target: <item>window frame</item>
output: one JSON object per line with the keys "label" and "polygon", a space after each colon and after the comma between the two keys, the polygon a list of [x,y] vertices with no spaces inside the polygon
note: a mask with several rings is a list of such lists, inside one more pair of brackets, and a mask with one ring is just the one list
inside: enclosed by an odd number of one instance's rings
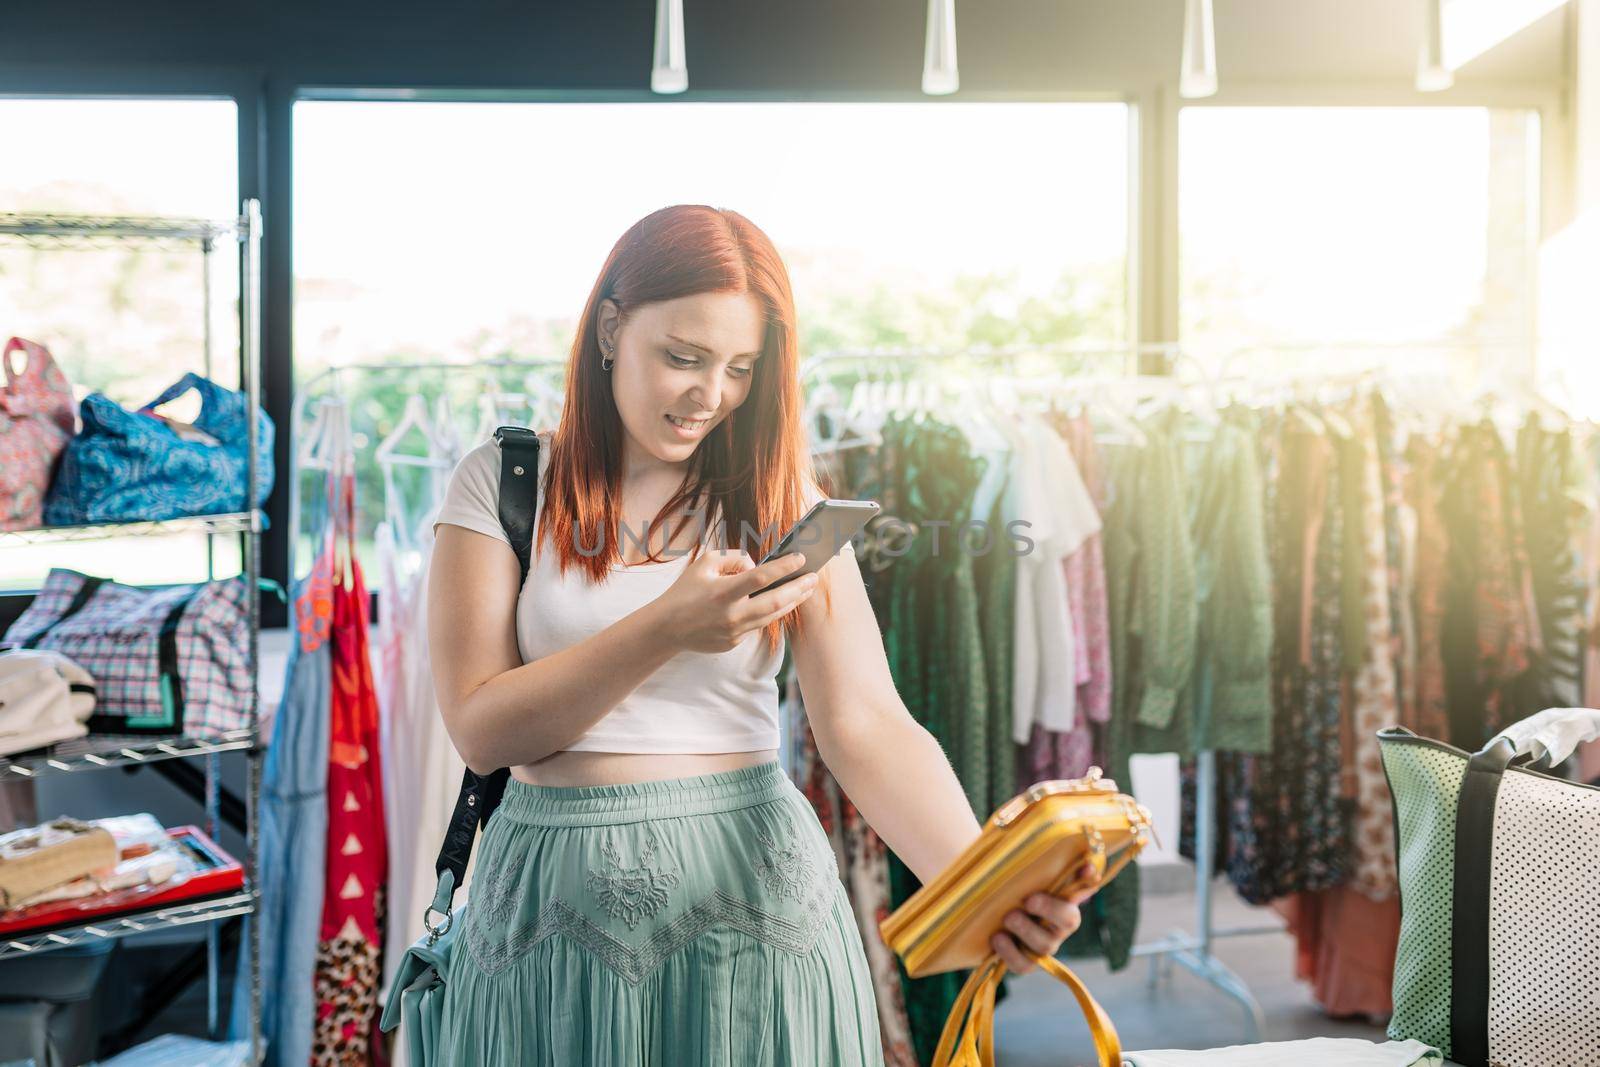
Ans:
{"label": "window frame", "polygon": [[[1153,204],[1149,223],[1162,232],[1158,247],[1151,250],[1157,278],[1147,279],[1160,304],[1142,322],[1150,332],[1144,336],[1181,343],[1180,210],[1179,126],[1181,109],[1218,107],[1287,108],[1417,108],[1421,107],[1518,109],[1538,114],[1540,128],[1538,240],[1545,241],[1565,223],[1562,206],[1571,203],[1571,117],[1559,90],[1515,85],[1463,85],[1442,93],[1423,93],[1408,85],[1254,83],[1228,87],[1225,81],[1213,97],[1193,100],[1179,100],[1175,87],[1158,92],[1148,104],[1161,119],[1161,150],[1172,163],[1164,170],[1158,211]],[[1535,258],[1529,317],[1537,324],[1539,283]],[[1529,360],[1537,360],[1537,333],[1530,333]],[[1536,368],[1526,368],[1530,378]]]}
{"label": "window frame", "polygon": [[[0,102],[10,99],[95,100],[120,99],[163,100],[229,100],[235,105],[238,200],[264,197],[264,76],[258,69],[219,67],[167,71],[114,66],[69,70],[55,68],[0,65]],[[279,370],[265,344],[267,335],[266,314],[271,306],[265,281],[267,253],[263,239],[263,348],[260,367],[263,405],[276,425],[287,425],[290,398],[275,379],[274,370]],[[262,533],[261,575],[281,581],[282,568],[273,552],[274,531],[280,529],[288,498],[275,486],[266,508],[270,527]],[[0,632],[11,625],[33,601],[34,593],[0,593]],[[286,626],[287,614],[276,598],[262,597],[262,626]],[[275,443],[274,461],[282,471],[288,457],[284,441]]]}

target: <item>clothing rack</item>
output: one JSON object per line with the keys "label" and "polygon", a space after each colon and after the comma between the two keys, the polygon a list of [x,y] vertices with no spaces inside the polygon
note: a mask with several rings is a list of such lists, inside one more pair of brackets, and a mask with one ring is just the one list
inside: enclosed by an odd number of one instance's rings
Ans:
{"label": "clothing rack", "polygon": [[[1265,1022],[1262,1009],[1244,981],[1214,955],[1211,945],[1216,938],[1282,931],[1282,924],[1218,930],[1213,926],[1213,824],[1197,815],[1195,888],[1196,904],[1196,933],[1174,931],[1161,941],[1133,947],[1131,955],[1152,957],[1151,984],[1160,977],[1159,962],[1163,957],[1176,961],[1241,1004],[1246,1011],[1250,1040],[1257,1040]],[[1122,356],[1122,374],[1110,377],[1128,379],[1138,375],[1141,356],[1156,355],[1171,365],[1186,355],[1179,345],[1165,343],[1114,348],[1085,348],[1073,346],[1053,346],[961,351],[918,349],[873,349],[829,351],[803,363],[802,381],[812,382],[821,377],[820,368],[848,361],[864,361],[870,366],[869,374],[880,372],[888,375],[945,361],[986,364],[1034,355],[1066,357]],[[1197,812],[1213,811],[1217,786],[1214,750],[1197,751]]]}
{"label": "clothing rack", "polygon": [[[560,403],[556,385],[540,376],[566,369],[567,359],[549,357],[527,359],[489,359],[461,362],[350,363],[330,366],[308,379],[298,387],[291,407],[288,522],[290,579],[294,579],[301,520],[302,473],[313,466],[302,453],[301,442],[314,436],[321,424],[323,405],[344,403],[354,375],[440,373],[455,375],[482,374],[486,391],[479,395],[480,404],[486,401],[497,411],[543,399]],[[503,371],[523,371],[524,392],[500,393],[498,374]],[[418,393],[425,389],[421,382],[417,384]]]}
{"label": "clothing rack", "polygon": [[[1530,357],[1529,346],[1448,342],[1437,344],[1366,344],[1254,346],[1231,352],[1207,352],[1205,360],[1180,345],[1164,343],[1105,348],[1048,345],[996,349],[942,350],[875,348],[826,352],[803,363],[802,378],[807,384],[826,378],[821,369],[848,361],[865,362],[867,378],[895,377],[919,365],[990,363],[1038,355],[1061,357],[1122,356],[1122,373],[1102,379],[1108,385],[1118,380],[1173,378],[1170,372],[1186,359],[1198,369],[1197,378],[1174,380],[1174,386],[1229,392],[1233,386],[1258,393],[1261,386],[1297,388],[1308,384],[1352,388],[1379,383],[1393,372],[1382,366],[1337,372],[1294,373],[1277,379],[1228,375],[1225,370],[1235,357],[1281,353],[1302,358],[1320,351],[1380,351],[1387,362],[1407,352],[1420,356],[1460,352],[1501,352]],[[1246,983],[1213,953],[1217,939],[1283,932],[1282,922],[1218,929],[1214,920],[1215,826],[1213,819],[1217,789],[1216,751],[1208,748],[1196,750],[1195,921],[1193,932],[1176,929],[1157,941],[1134,946],[1130,955],[1151,958],[1150,983],[1153,987],[1171,969],[1161,964],[1176,962],[1235,1001],[1244,1009],[1248,1041],[1258,1041],[1264,1028],[1264,1011]],[[1145,356],[1159,357],[1169,374],[1141,374]],[[1207,368],[1220,358],[1218,373]]]}
{"label": "clothing rack", "polygon": [[1249,936],[1282,932],[1285,928],[1282,922],[1216,929],[1213,910],[1216,773],[1215,751],[1209,748],[1196,751],[1195,890],[1195,929],[1192,934],[1177,928],[1158,941],[1133,946],[1129,954],[1134,957],[1148,956],[1151,960],[1149,983],[1153,988],[1170,968],[1164,969],[1161,961],[1176,962],[1239,1003],[1246,1013],[1246,1042],[1258,1041],[1266,1024],[1262,1007],[1242,978],[1213,954],[1212,943],[1219,938]]}
{"label": "clothing rack", "polygon": [[1180,353],[1179,345],[1167,343],[1148,343],[1114,346],[1088,346],[1067,344],[1013,345],[995,347],[946,349],[915,347],[878,346],[833,349],[808,357],[802,361],[801,372],[803,383],[815,380],[827,366],[848,362],[859,362],[865,365],[868,376],[874,376],[879,369],[891,370],[918,364],[929,365],[946,360],[959,364],[1010,362],[1037,356],[1055,359],[1070,357],[1086,358],[1121,357],[1124,374],[1138,373],[1138,360],[1143,356],[1174,357]]}
{"label": "clothing rack", "polygon": [[[1151,958],[1149,983],[1153,988],[1169,971],[1174,961],[1239,1003],[1245,1011],[1246,1041],[1259,1041],[1265,1026],[1263,1009],[1245,982],[1213,953],[1213,944],[1217,939],[1283,932],[1283,923],[1269,923],[1220,928],[1214,922],[1216,771],[1216,750],[1207,748],[1195,752],[1195,921],[1193,933],[1176,928],[1162,939],[1134,946],[1131,956]],[[1351,388],[1380,384],[1389,372],[1382,367],[1343,373],[1316,372],[1291,375],[1279,382],[1270,380],[1259,384],[1326,385]],[[1350,348],[1380,350],[1391,356],[1399,353],[1434,354],[1453,351],[1514,351],[1527,356],[1527,346],[1486,346],[1470,344],[1439,344],[1435,345],[1355,345]],[[1255,354],[1272,351],[1304,355],[1331,346],[1284,346],[1247,350]],[[1225,389],[1231,381],[1251,385],[1249,380],[1221,376],[1210,383]],[[1223,358],[1224,371],[1230,359]]]}
{"label": "clothing rack", "polygon": [[[875,380],[899,378],[930,368],[1025,364],[1039,358],[1049,361],[1108,359],[1105,381],[1169,379],[1186,387],[1227,392],[1230,387],[1304,383],[1353,384],[1382,377],[1383,370],[1290,376],[1279,382],[1226,375],[1227,366],[1236,357],[1278,353],[1302,358],[1320,351],[1382,352],[1388,359],[1407,352],[1425,355],[1452,352],[1527,352],[1527,346],[1460,343],[1402,345],[1364,344],[1249,346],[1233,352],[1207,352],[1203,361],[1194,351],[1174,342],[1099,346],[1053,344],[954,349],[885,346],[833,349],[802,359],[800,372],[803,386],[822,384],[834,369],[857,364],[861,378]],[[1194,931],[1175,930],[1158,941],[1134,946],[1131,955],[1150,957],[1152,985],[1165,973],[1161,961],[1176,962],[1243,1006],[1250,1040],[1257,1040],[1264,1026],[1262,1009],[1244,981],[1213,954],[1215,940],[1283,931],[1281,923],[1218,929],[1214,921],[1214,824],[1210,818],[1196,817],[1195,918]],[[390,372],[527,370],[533,372],[565,367],[565,359],[495,360],[459,363],[352,364],[329,368],[306,382],[296,394],[291,425],[297,433],[304,424],[306,408],[320,388],[333,394],[321,400],[342,398],[347,374],[354,372]],[[1215,810],[1217,784],[1215,750],[1196,751],[1196,811],[1202,814]],[[290,492],[291,575],[299,522],[300,471],[292,449]],[[1196,369],[1196,376],[1179,379],[1170,372],[1190,362]],[[1160,365],[1169,373],[1156,375],[1141,373],[1147,365]],[[1221,359],[1219,373],[1210,372],[1208,360]],[[1063,381],[1083,380],[1077,372]]]}

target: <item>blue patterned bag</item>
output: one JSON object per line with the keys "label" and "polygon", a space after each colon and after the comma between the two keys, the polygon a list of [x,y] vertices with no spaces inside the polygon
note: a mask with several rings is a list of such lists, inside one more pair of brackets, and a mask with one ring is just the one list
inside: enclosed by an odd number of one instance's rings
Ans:
{"label": "blue patterned bag", "polygon": [[[189,373],[141,408],[131,412],[98,392],[81,401],[82,430],[67,446],[45,505],[44,520],[49,525],[145,521],[244,511],[248,456],[246,395],[225,389],[199,374]],[[275,427],[265,411],[258,411],[259,451],[255,494],[257,507],[269,496],[274,480],[272,453]],[[203,405],[191,431],[180,432],[151,411],[192,389],[199,390]]]}

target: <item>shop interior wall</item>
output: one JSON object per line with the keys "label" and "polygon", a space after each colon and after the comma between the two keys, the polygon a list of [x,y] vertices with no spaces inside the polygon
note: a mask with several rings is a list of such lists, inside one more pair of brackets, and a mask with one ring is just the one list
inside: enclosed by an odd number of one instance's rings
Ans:
{"label": "shop interior wall", "polygon": [[[298,95],[411,89],[422,93],[647,100],[655,5],[644,0],[405,2],[281,0],[224,5],[178,0],[131,5],[104,0],[56,0],[0,6],[0,93],[202,93],[234,96],[240,103],[241,195],[262,197],[268,233],[263,248],[264,400],[279,425],[287,425],[292,381],[291,115]],[[1182,36],[1183,0],[1001,0],[957,3],[961,100],[1080,94],[1129,99],[1139,115],[1133,294],[1136,332],[1142,340],[1176,340],[1176,76]],[[1210,103],[1261,102],[1300,94],[1306,102],[1459,103],[1561,101],[1547,117],[1546,202],[1552,225],[1570,214],[1571,124],[1565,121],[1572,78],[1574,3],[1554,11],[1459,72],[1455,89],[1440,94],[1417,94],[1412,86],[1423,4],[1394,0],[1216,0],[1217,58],[1223,92]],[[924,0],[817,0],[804,4],[726,0],[684,0],[690,92],[672,99],[918,99],[926,9]],[[287,557],[285,493],[280,485],[268,507],[274,522],[264,538],[264,573],[283,581]],[[276,464],[287,467],[288,435],[279,435]],[[0,606],[0,625],[19,609]]]}
{"label": "shop interior wall", "polygon": [[[241,195],[261,197],[264,205],[264,400],[279,426],[288,426],[291,401],[292,103],[304,95],[396,95],[647,100],[655,5],[647,0],[440,3],[282,0],[224,5],[184,0],[130,4],[108,0],[35,0],[0,5],[0,93],[114,95],[195,94],[231,96],[239,102]],[[1600,159],[1597,17],[1579,33],[1579,11],[1600,8],[1600,0],[1573,0],[1465,67],[1447,93],[1419,94],[1413,84],[1423,5],[1406,0],[1215,0],[1217,61],[1223,90],[1207,106],[1247,103],[1492,104],[1540,107],[1544,128],[1544,230],[1557,238],[1582,215],[1577,160]],[[1136,330],[1142,340],[1177,340],[1177,72],[1182,32],[1183,0],[962,0],[957,6],[961,99],[1093,96],[1129,100],[1139,116],[1132,268]],[[926,0],[816,0],[803,4],[733,0],[683,0],[691,92],[667,99],[919,99]],[[286,580],[286,502],[282,478],[271,502],[263,572]],[[125,807],[125,797],[74,794],[41,797],[42,808]],[[125,791],[150,776],[106,776],[74,787]],[[2,598],[0,627],[20,612],[22,598]],[[291,441],[280,433],[275,463],[284,472]],[[241,761],[227,760],[226,777],[239,788]],[[10,151],[49,152],[49,145],[8,145]]]}

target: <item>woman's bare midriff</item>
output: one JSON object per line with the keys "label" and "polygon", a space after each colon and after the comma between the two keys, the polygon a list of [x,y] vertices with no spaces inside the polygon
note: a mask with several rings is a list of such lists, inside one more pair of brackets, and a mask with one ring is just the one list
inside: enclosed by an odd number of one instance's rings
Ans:
{"label": "woman's bare midriff", "polygon": [[581,751],[561,751],[535,763],[512,767],[511,776],[528,784],[551,786],[613,785],[708,774],[737,769],[778,760],[777,749],[729,753],[624,753]]}

